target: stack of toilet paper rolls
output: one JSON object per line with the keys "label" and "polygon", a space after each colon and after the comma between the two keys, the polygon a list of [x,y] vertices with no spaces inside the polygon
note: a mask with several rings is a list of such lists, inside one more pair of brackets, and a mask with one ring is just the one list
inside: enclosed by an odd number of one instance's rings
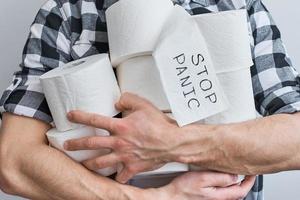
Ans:
{"label": "stack of toilet paper rolls", "polygon": [[[106,13],[110,50],[110,55],[113,66],[117,68],[117,76],[121,92],[131,92],[147,99],[162,111],[172,117],[170,106],[165,94],[158,68],[152,55],[160,35],[164,28],[164,24],[173,11],[174,6],[170,0],[155,0],[151,1],[143,0],[120,0],[109,8]],[[229,108],[225,111],[207,118],[197,123],[216,124],[222,124],[240,122],[256,118],[250,68],[253,64],[250,47],[250,40],[247,22],[246,10],[237,10],[231,11],[193,16],[192,15],[190,20],[194,20],[197,24],[206,42],[219,81],[226,96],[229,103]],[[187,171],[189,167],[180,163],[171,163],[158,170],[140,174],[141,175],[154,175]],[[195,167],[190,166],[190,169],[195,170]]]}
{"label": "stack of toilet paper rolls", "polygon": [[211,117],[205,119],[205,124],[221,124],[236,123],[256,118],[256,113],[250,69],[253,64],[250,43],[250,38],[247,21],[247,14],[245,10],[237,10],[233,11],[227,11],[218,13],[198,15],[192,17],[197,23],[205,39],[212,58],[217,75],[229,102],[229,109],[226,111]]}
{"label": "stack of toilet paper rolls", "polygon": [[[242,122],[256,118],[256,113],[250,68],[253,64],[250,46],[250,37],[247,22],[247,15],[245,10],[237,10],[235,11],[228,11],[219,13],[199,15],[192,17],[197,23],[202,33],[206,40],[210,53],[212,57],[217,75],[229,102],[229,107],[226,111],[203,120],[205,124],[225,124]],[[190,170],[201,170],[201,168],[194,166],[190,166]],[[239,176],[239,179],[242,180],[244,176]]]}
{"label": "stack of toilet paper rolls", "polygon": [[[76,161],[80,162],[110,153],[109,149],[73,151],[66,151],[63,146],[65,141],[72,139],[75,139],[92,136],[106,136],[110,135],[107,131],[90,127],[82,126],[78,124],[71,123],[67,118],[67,113],[73,110],[79,110],[111,117],[117,116],[118,112],[114,106],[120,97],[120,92],[114,72],[109,59],[108,54],[99,54],[71,62],[61,67],[56,68],[45,74],[40,79],[44,93],[52,115],[56,128],[51,129],[47,134],[50,145],[60,150]],[[95,171],[104,176],[108,176],[116,172],[116,167],[111,167],[109,168],[102,169]]]}
{"label": "stack of toilet paper rolls", "polygon": [[[113,66],[116,67],[118,80],[119,85],[122,93],[127,92],[134,93],[148,100],[165,113],[170,113],[171,109],[162,87],[158,70],[155,65],[154,59],[152,53],[164,25],[169,16],[173,10],[174,6],[171,0],[120,0],[107,9],[106,16],[111,61]],[[180,163],[169,163],[159,169],[154,171],[138,174],[136,178],[145,176],[183,172],[188,170],[188,166]]]}

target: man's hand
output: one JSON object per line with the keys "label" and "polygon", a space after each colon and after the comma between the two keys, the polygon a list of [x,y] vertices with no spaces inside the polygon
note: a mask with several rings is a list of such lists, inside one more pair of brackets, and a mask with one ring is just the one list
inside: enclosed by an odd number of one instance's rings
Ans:
{"label": "man's hand", "polygon": [[90,160],[88,160],[83,163],[88,169],[93,170],[113,166],[118,163],[123,163],[123,168],[116,178],[120,182],[125,183],[136,174],[140,172],[149,171],[159,168],[168,161],[165,156],[170,149],[172,149],[176,141],[175,133],[178,128],[176,122],[165,115],[146,100],[134,95],[126,93],[122,96],[120,100],[116,105],[117,109],[128,114],[125,118],[121,119],[111,118],[93,114],[76,111],[69,113],[68,118],[72,121],[90,126],[108,130],[112,136],[108,137],[90,137],[81,139],[73,140],[66,142],[65,147],[68,150],[94,149],[105,148],[109,148],[113,150],[110,154]]}
{"label": "man's hand", "polygon": [[120,184],[105,177],[99,176],[91,172],[81,165],[73,161],[61,152],[49,146],[46,139],[45,134],[50,127],[49,125],[40,121],[30,118],[4,113],[2,125],[0,131],[0,189],[7,193],[24,197],[27,199],[58,200],[67,200],[65,199],[80,200],[84,199],[93,200],[141,200],[146,191],[129,186]]}
{"label": "man's hand", "polygon": [[124,94],[116,107],[121,111],[128,112],[128,116],[122,119],[117,119],[76,111],[70,113],[69,118],[71,121],[105,129],[111,132],[112,136],[108,137],[100,137],[88,138],[72,141],[66,144],[67,150],[73,150],[107,148],[112,149],[112,153],[104,157],[100,157],[93,160],[86,161],[85,164],[88,168],[103,168],[122,162],[124,167],[119,174],[117,180],[121,182],[125,182],[137,173],[154,169],[168,162],[180,162],[190,164],[197,165],[204,169],[235,174],[252,175],[270,173],[289,170],[300,170],[300,155],[299,151],[300,143],[300,113],[292,114],[281,114],[239,123],[220,125],[211,125],[195,124],[179,128],[176,123],[161,112],[147,101],[134,95],[128,94]]}
{"label": "man's hand", "polygon": [[247,195],[254,183],[256,177],[247,177],[240,185],[237,181],[237,176],[233,175],[226,174],[214,172],[189,172],[177,178],[171,183],[160,190],[166,190],[165,197],[161,199],[184,200],[234,200],[243,199]]}

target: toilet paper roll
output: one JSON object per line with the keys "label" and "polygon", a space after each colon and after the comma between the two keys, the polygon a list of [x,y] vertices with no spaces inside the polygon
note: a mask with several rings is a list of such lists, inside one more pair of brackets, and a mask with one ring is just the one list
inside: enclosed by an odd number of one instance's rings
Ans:
{"label": "toilet paper roll", "polygon": [[137,175],[136,176],[135,178],[138,177],[148,176],[169,174],[184,172],[187,172],[189,170],[189,166],[186,164],[174,162],[170,163],[168,163],[162,167],[156,170],[147,172],[144,172]]}
{"label": "toilet paper roll", "polygon": [[214,13],[205,14],[192,16],[192,17],[197,23],[207,44],[216,72],[218,73],[237,70],[237,69],[248,68],[253,65],[251,53],[250,42],[250,37],[248,27],[246,10],[235,10],[233,11],[229,11]]}
{"label": "toilet paper roll", "polygon": [[[167,116],[172,119],[176,121],[176,120],[173,114],[171,113],[166,113]],[[200,121],[193,123],[194,124],[204,124],[204,120],[200,120]]]}
{"label": "toilet paper roll", "polygon": [[128,59],[137,56],[151,54],[157,41],[157,39],[165,22],[174,6],[171,0],[120,0],[108,8],[106,12],[106,16],[110,55],[113,66],[116,66]]}
{"label": "toilet paper roll", "polygon": [[181,6],[175,6],[169,20],[166,23],[160,36],[159,41],[153,53],[156,65],[159,71],[163,87],[172,111],[179,126],[183,126],[197,122],[203,119],[221,112],[227,109],[227,101],[216,75],[211,57],[207,47],[205,39],[202,36],[196,23],[186,11]]}
{"label": "toilet paper roll", "polygon": [[256,112],[253,91],[251,76],[250,69],[246,69],[230,72],[222,73],[218,74],[218,78],[221,84],[229,102],[229,109],[225,111],[214,116],[208,118],[204,120],[206,124],[220,124],[237,123],[257,118],[256,117]]}
{"label": "toilet paper roll", "polygon": [[142,56],[138,57],[132,58],[120,64],[117,68],[117,73],[118,81],[120,86],[121,92],[129,92],[134,93],[148,100],[161,110],[165,112],[170,112],[170,107],[161,82],[159,72],[152,56]]}
{"label": "toilet paper roll", "polygon": [[[63,132],[61,132],[56,129],[55,128],[48,131],[46,135],[51,146],[63,152],[75,161],[80,162],[82,162],[86,160],[96,158],[96,157],[110,153],[110,150],[106,149],[96,150],[88,150],[70,151],[66,151],[63,146],[65,141],[73,139],[77,139],[85,137],[95,136],[95,129],[90,127],[80,127],[80,128]],[[96,172],[104,176],[109,176],[115,173],[116,171],[116,167],[111,167],[109,168],[108,168],[96,170]]]}
{"label": "toilet paper roll", "polygon": [[114,116],[119,113],[115,108],[115,103],[120,99],[120,91],[111,65],[107,54],[99,54],[71,62],[61,67],[56,68],[41,76],[40,80],[51,112],[56,126],[59,131],[64,131],[77,128],[79,125],[69,122],[66,116],[69,111],[74,110],[80,110],[99,114],[107,116]]}
{"label": "toilet paper roll", "polygon": [[[229,103],[229,109],[223,112],[211,117],[205,119],[204,122],[206,124],[225,124],[241,122],[257,118],[256,112],[252,84],[250,69],[245,68],[240,70],[229,72],[222,73],[218,74],[218,78],[220,82],[223,87],[226,97],[227,96]],[[190,170],[195,171],[202,171],[203,169],[198,166],[190,165]],[[238,183],[243,180],[245,176],[239,175]]]}

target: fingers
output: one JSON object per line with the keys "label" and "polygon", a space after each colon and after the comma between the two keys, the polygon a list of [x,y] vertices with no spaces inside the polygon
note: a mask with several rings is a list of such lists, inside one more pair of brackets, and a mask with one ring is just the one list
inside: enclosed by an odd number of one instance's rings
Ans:
{"label": "fingers", "polygon": [[145,99],[138,96],[134,94],[128,93],[124,93],[121,97],[119,101],[120,102],[117,102],[115,106],[117,110],[122,111],[122,112],[125,111],[132,110],[132,111],[140,109],[140,108],[152,106],[152,104],[148,101]]}
{"label": "fingers", "polygon": [[246,197],[248,193],[251,189],[254,184],[255,180],[255,176],[251,176],[253,177],[246,177],[239,186],[238,184],[225,188],[217,188],[216,191],[218,194],[218,196],[222,197],[222,196],[227,198],[228,199],[242,199]]}
{"label": "fingers", "polygon": [[[204,187],[227,187],[236,184],[238,180],[238,176],[236,175],[227,174],[216,172],[203,172],[199,173],[199,171],[198,174],[199,178],[202,183],[201,185]],[[196,173],[198,173],[197,172],[193,172]]]}
{"label": "fingers", "polygon": [[130,168],[124,167],[121,172],[117,174],[116,179],[116,181],[120,182],[118,183],[122,183],[124,184],[128,182],[137,172],[134,172],[136,171]]}
{"label": "fingers", "polygon": [[114,153],[110,153],[112,154],[105,155],[94,159],[88,160],[83,162],[83,165],[87,168],[93,171],[94,170],[102,169],[105,168],[109,167],[116,166],[116,164],[120,162],[120,160],[118,156]]}
{"label": "fingers", "polygon": [[83,124],[89,126],[107,130],[111,133],[114,125],[119,119],[113,118],[108,117],[90,113],[85,112],[81,111],[70,111],[67,116],[70,121],[76,123]]}
{"label": "fingers", "polygon": [[69,151],[84,150],[97,150],[102,148],[106,148],[113,149],[116,145],[116,138],[112,136],[107,137],[105,136],[102,137],[98,136],[94,136],[92,137],[88,137],[77,139],[66,141],[64,144],[64,149]]}
{"label": "fingers", "polygon": [[128,165],[124,165],[124,162],[123,164],[118,171],[118,173],[116,177],[116,181],[120,182],[121,183],[126,183],[133,177],[137,174],[141,172],[150,171],[151,171],[157,168],[153,168],[153,163],[145,162],[139,162],[137,163]]}

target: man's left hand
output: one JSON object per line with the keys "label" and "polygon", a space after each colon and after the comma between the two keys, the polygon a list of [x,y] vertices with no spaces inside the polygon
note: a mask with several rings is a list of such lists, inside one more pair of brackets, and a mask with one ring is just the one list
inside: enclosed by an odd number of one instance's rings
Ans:
{"label": "man's left hand", "polygon": [[101,129],[105,129],[112,134],[108,137],[100,137],[100,136],[71,140],[65,143],[65,149],[70,151],[81,150],[86,150],[108,148],[112,150],[110,154],[82,162],[88,169],[93,170],[114,166],[121,163],[123,167],[119,172],[116,179],[120,182],[124,183],[138,173],[153,170],[159,168],[169,161],[166,155],[173,148],[176,143],[176,134],[178,127],[175,121],[171,119],[155,107],[148,101],[133,94],[125,93],[116,105],[117,109],[122,112],[126,112],[127,116],[121,119],[107,117],[99,115],[77,111],[72,111],[67,115],[70,121]]}

